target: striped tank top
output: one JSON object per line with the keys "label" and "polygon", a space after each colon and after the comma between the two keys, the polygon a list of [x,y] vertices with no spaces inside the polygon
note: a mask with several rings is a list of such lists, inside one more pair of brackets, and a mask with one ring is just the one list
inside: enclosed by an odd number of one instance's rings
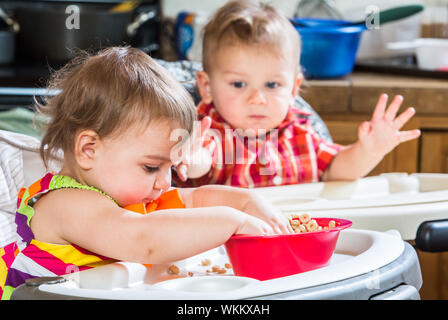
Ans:
{"label": "striped tank top", "polygon": [[[114,201],[111,197],[96,188],[84,185],[69,177],[49,173],[33,184],[28,189],[22,188],[19,193],[17,204],[16,220],[17,230],[20,240],[10,244],[0,249],[0,295],[2,300],[8,300],[14,289],[30,278],[59,276],[108,264],[116,260],[96,254],[73,244],[65,245],[47,243],[36,240],[30,226],[30,221],[34,214],[33,204],[44,194],[50,191],[65,188],[73,188],[97,191]],[[145,214],[155,210],[174,208],[186,208],[176,188],[163,194],[157,199],[146,205],[138,204],[126,207],[126,209]]]}

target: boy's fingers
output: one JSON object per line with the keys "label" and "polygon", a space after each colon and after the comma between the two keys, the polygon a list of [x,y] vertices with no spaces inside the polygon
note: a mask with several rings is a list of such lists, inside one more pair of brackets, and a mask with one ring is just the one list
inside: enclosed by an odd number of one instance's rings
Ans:
{"label": "boy's fingers", "polygon": [[394,120],[399,109],[403,101],[403,96],[399,95],[397,95],[387,109],[385,113],[385,119],[389,121],[393,121]]}
{"label": "boy's fingers", "polygon": [[193,152],[198,149],[202,147],[203,142],[207,133],[210,128],[211,124],[211,118],[207,116],[208,117],[204,117],[201,121],[200,124],[195,123],[193,130]]}
{"label": "boy's fingers", "polygon": [[204,139],[206,135],[208,130],[210,129],[212,120],[211,119],[209,116],[207,116],[203,118],[201,122],[201,140],[205,140]]}
{"label": "boy's fingers", "polygon": [[400,143],[415,139],[419,137],[421,133],[422,132],[418,129],[413,129],[415,130],[403,131],[399,132],[399,139]]}
{"label": "boy's fingers", "polygon": [[177,174],[180,179],[185,182],[187,179],[187,166],[184,164],[180,164],[176,169]]}
{"label": "boy's fingers", "polygon": [[368,121],[364,121],[359,127],[358,131],[358,135],[361,137],[367,135],[369,133],[370,129],[370,122]]}
{"label": "boy's fingers", "polygon": [[401,129],[408,120],[413,117],[415,113],[415,109],[411,107],[407,109],[397,117],[394,121],[394,125],[397,130]]}
{"label": "boy's fingers", "polygon": [[387,104],[388,96],[387,94],[381,94],[373,113],[372,117],[372,121],[378,121],[383,118]]}

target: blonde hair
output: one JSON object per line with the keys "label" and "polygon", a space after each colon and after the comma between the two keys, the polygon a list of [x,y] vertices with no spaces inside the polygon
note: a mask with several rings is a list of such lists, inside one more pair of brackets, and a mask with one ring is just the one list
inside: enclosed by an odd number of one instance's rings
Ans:
{"label": "blonde hair", "polygon": [[218,10],[211,18],[205,27],[203,32],[202,59],[203,67],[206,72],[210,71],[213,52],[219,50],[220,46],[227,45],[242,45],[267,46],[275,50],[285,50],[290,51],[296,64],[296,72],[300,72],[300,52],[301,46],[300,37],[290,21],[276,10],[273,6],[257,1],[230,1]]}
{"label": "blonde hair", "polygon": [[180,127],[191,133],[196,115],[194,103],[190,95],[183,86],[171,77],[167,71],[141,50],[129,47],[114,47],[105,49],[94,55],[84,52],[61,69],[53,74],[48,86],[49,90],[62,90],[58,95],[47,97],[42,104],[37,103],[38,111],[49,117],[49,121],[46,127],[46,131],[41,142],[40,153],[45,165],[48,167],[48,162],[58,149],[62,149],[65,155],[73,152],[75,135],[82,130],[89,129],[94,131],[102,138],[117,133],[136,124],[148,126],[152,121],[161,120],[168,120],[171,125]]}

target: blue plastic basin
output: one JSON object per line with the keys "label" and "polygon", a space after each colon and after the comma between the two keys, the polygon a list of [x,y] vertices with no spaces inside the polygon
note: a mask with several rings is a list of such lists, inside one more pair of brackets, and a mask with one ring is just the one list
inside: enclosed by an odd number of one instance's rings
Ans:
{"label": "blue plastic basin", "polygon": [[[298,19],[291,19],[302,40],[301,63],[303,73],[307,79],[317,79],[341,77],[351,72],[353,69],[362,33],[366,29],[365,25],[359,25],[347,26],[348,21],[339,20],[315,19]],[[293,22],[304,23],[308,24],[305,27],[299,26]]]}

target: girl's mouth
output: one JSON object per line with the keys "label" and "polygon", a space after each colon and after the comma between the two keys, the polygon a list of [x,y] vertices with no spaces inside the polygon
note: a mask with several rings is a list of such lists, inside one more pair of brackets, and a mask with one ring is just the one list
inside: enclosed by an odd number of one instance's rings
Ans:
{"label": "girl's mouth", "polygon": [[249,118],[257,120],[261,120],[267,118],[266,116],[262,115],[250,115]]}

